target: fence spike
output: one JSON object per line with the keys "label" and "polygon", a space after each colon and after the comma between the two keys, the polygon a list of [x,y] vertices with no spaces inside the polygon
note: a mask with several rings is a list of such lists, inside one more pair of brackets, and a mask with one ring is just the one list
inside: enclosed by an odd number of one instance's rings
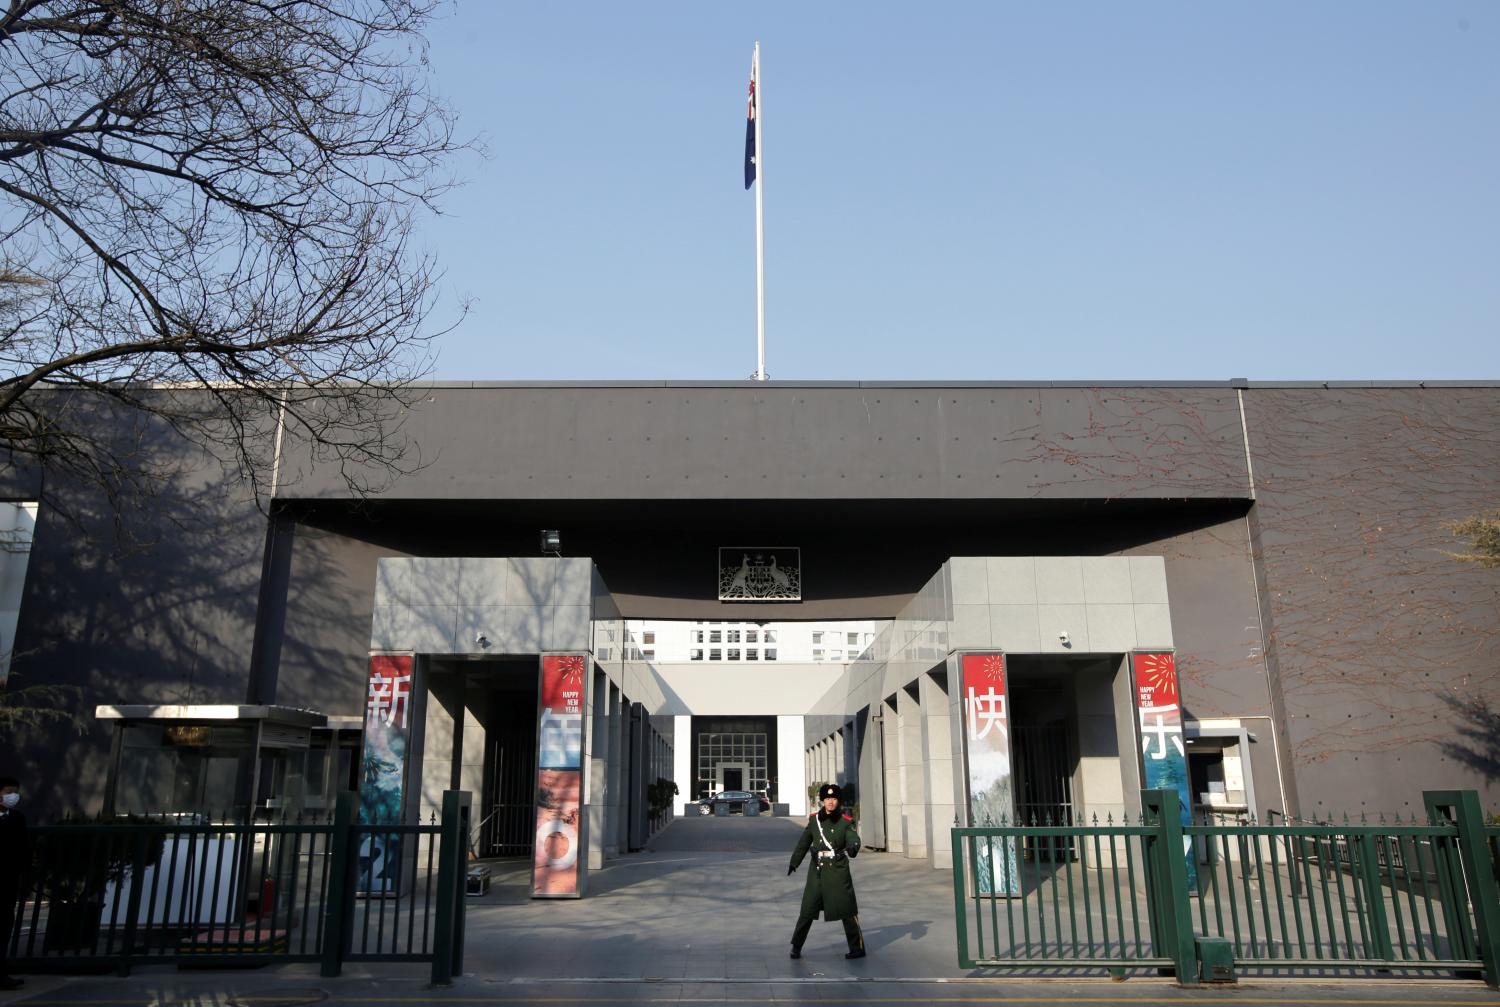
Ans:
{"label": "fence spike", "polygon": [[1367,821],[1366,812],[1361,811],[1359,817],[1359,824],[1362,826],[1368,825]]}
{"label": "fence spike", "polygon": [[1099,824],[1097,813],[1098,812],[1094,812],[1092,816],[1092,826],[1097,828]]}

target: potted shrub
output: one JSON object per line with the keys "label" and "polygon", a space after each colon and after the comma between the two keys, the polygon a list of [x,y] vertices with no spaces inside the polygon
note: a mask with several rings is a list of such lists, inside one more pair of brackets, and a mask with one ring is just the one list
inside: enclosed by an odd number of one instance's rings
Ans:
{"label": "potted shrub", "polygon": [[[36,889],[48,904],[46,928],[43,937],[43,953],[94,948],[97,942],[106,890],[111,883],[118,885],[130,875],[142,829],[147,822],[134,816],[112,816],[89,820],[69,820],[46,829],[38,838],[35,851]],[[154,830],[147,834],[144,867],[158,863],[163,847],[162,833]],[[129,892],[121,893],[122,910]],[[128,830],[108,826],[135,825]]]}

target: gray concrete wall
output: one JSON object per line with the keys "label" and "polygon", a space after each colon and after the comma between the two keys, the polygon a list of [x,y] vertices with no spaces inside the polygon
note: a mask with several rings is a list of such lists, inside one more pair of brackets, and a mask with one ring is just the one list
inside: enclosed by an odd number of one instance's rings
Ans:
{"label": "gray concrete wall", "polygon": [[31,820],[45,822],[72,811],[95,812],[101,808],[108,766],[109,735],[92,717],[96,704],[244,702],[250,689],[249,668],[267,523],[250,487],[233,464],[222,464],[162,424],[112,403],[93,402],[70,412],[67,420],[88,425],[92,434],[107,432],[126,464],[149,478],[145,487],[122,486],[115,500],[70,472],[54,468],[44,478],[0,455],[0,496],[41,502],[23,591],[8,687],[12,695],[32,684],[59,685],[77,690],[62,702],[74,722],[0,731],[0,767],[24,781]]}
{"label": "gray concrete wall", "polygon": [[[1235,392],[1227,387],[973,387],[826,383],[682,382],[669,384],[581,384],[546,386],[435,385],[406,416],[405,433],[420,445],[429,464],[378,493],[381,499],[799,499],[1184,498],[1242,498],[1247,488],[1242,431]],[[289,443],[282,463],[297,499],[339,499],[348,495],[344,481],[313,466]]]}
{"label": "gray concrete wall", "polygon": [[1479,788],[1488,807],[1500,806],[1500,725],[1494,714],[1500,681],[1500,573],[1450,559],[1445,553],[1464,546],[1445,529],[1447,523],[1495,508],[1500,480],[1500,394],[1494,389],[1252,388],[1244,393],[1257,492],[1252,518],[1271,660],[1285,703],[1273,713],[1283,729],[1302,813],[1420,812],[1422,788]]}
{"label": "gray concrete wall", "polygon": [[[79,687],[81,711],[101,702],[236,701],[251,693],[251,654],[279,669],[277,699],[357,713],[375,568],[382,557],[533,550],[536,530],[562,513],[566,538],[625,543],[611,560],[638,572],[614,614],[722,613],[699,571],[728,520],[739,533],[797,531],[809,545],[809,602],[791,608],[735,610],[747,617],[897,616],[891,651],[905,682],[945,660],[923,587],[946,555],[1102,554],[1162,556],[1188,715],[1243,717],[1257,735],[1250,752],[1262,805],[1279,806],[1263,784],[1275,774],[1300,791],[1304,810],[1404,810],[1424,787],[1476,786],[1496,802],[1495,731],[1483,701],[1500,691],[1496,577],[1442,555],[1454,543],[1443,524],[1491,507],[1500,472],[1500,400],[1494,387],[1225,386],[1033,387],[701,384],[552,388],[435,388],[408,428],[432,463],[369,501],[349,503],[345,482],[306,468],[295,442],[285,448],[280,506],[296,525],[284,601],[261,593],[267,523],[242,478],[150,421],[117,413],[94,416],[164,476],[160,494],[113,503],[63,474],[0,466],[0,497],[43,500],[17,628],[16,684],[40,680]],[[103,734],[0,737],[0,762],[19,767],[44,806],[95,808],[103,786]],[[663,533],[687,517],[682,556],[662,556]],[[624,693],[644,703],[658,683],[638,672]],[[546,629],[500,622],[495,632],[547,641]],[[275,648],[265,645],[271,605],[286,617]],[[880,679],[855,709],[894,691]]]}

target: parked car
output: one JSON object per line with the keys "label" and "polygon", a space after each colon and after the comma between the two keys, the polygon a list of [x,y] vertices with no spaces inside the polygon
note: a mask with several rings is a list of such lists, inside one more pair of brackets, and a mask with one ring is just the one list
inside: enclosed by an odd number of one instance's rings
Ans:
{"label": "parked car", "polygon": [[759,813],[770,813],[772,803],[763,795],[741,790],[726,790],[701,799],[697,802],[700,815],[711,815],[715,813],[717,804],[727,804],[729,814],[744,814],[747,802],[754,800],[759,802]]}

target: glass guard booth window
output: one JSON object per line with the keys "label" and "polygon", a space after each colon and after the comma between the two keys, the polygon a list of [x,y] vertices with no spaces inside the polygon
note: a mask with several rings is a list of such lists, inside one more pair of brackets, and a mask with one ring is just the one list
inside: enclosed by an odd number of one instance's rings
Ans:
{"label": "glass guard booth window", "polygon": [[139,724],[123,729],[113,811],[118,814],[185,817],[245,821],[251,801],[249,768],[254,758],[254,729],[246,726],[172,725]]}
{"label": "glass guard booth window", "polygon": [[[315,758],[308,759],[312,743],[308,726],[243,719],[218,723],[150,717],[117,721],[116,752],[107,789],[112,814],[199,821],[279,823],[296,820],[307,812],[329,807],[330,789],[346,789],[349,777],[343,743],[323,734]],[[329,759],[340,760],[330,774]],[[315,778],[310,792],[308,778],[310,771]]]}

